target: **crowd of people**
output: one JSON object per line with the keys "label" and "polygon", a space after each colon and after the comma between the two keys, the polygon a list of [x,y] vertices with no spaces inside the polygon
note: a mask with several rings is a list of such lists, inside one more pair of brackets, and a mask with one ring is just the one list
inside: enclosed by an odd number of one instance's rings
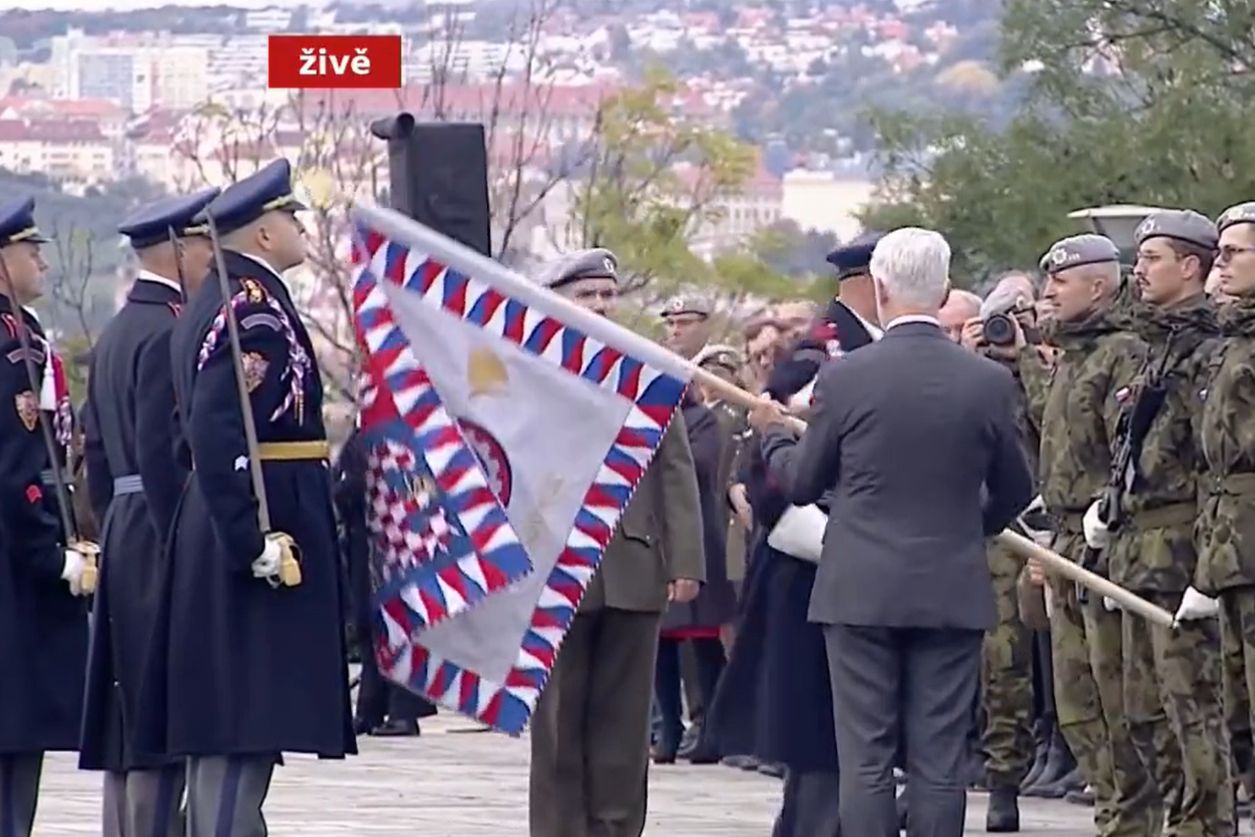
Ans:
{"label": "crowd of people", "polygon": [[[662,311],[668,347],[710,374],[760,397],[752,408],[700,380],[690,387],[623,516],[575,616],[532,720],[529,816],[532,837],[638,836],[644,830],[649,763],[723,764],[784,779],[774,837],[960,834],[966,789],[989,790],[988,831],[1018,831],[1021,794],[1090,803],[1100,836],[1236,834],[1238,804],[1255,786],[1250,699],[1255,686],[1255,556],[1248,494],[1255,489],[1250,325],[1255,296],[1255,204],[1240,204],[1213,221],[1188,210],[1155,211],[1138,228],[1131,272],[1112,241],[1092,233],[1055,241],[1034,271],[1003,274],[984,297],[951,286],[945,240],[919,229],[865,235],[833,251],[834,297],[822,310],[801,301],[777,305],[735,328],[698,293],[672,299]],[[271,774],[285,752],[340,758],[356,752],[356,734],[413,735],[434,706],[382,679],[370,653],[372,624],[364,449],[360,433],[329,442],[315,351],[281,275],[304,260],[304,242],[286,160],[238,182],[147,205],[120,224],[141,266],[126,303],[95,346],[81,419],[87,503],[69,514],[65,455],[74,423],[58,357],[28,306],[41,295],[44,263],[30,199],[0,205],[0,701],[0,834],[33,834],[44,751],[79,751],[82,768],[104,771],[102,834],[261,835]],[[992,537],[1008,525],[1174,615],[1172,627],[1153,623],[1019,555]],[[616,254],[601,248],[567,254],[536,278],[552,291],[597,314],[610,315],[620,288]],[[363,665],[356,713],[350,708],[345,621],[355,622]],[[99,578],[90,536],[99,525]]]}

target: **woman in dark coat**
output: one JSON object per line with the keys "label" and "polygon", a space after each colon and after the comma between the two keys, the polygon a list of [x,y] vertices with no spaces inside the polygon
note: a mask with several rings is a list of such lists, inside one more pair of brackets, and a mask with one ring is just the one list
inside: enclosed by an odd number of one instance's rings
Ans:
{"label": "woman in dark coat", "polygon": [[[807,611],[817,566],[769,547],[766,538],[789,504],[777,480],[767,471],[756,436],[750,439],[740,479],[747,487],[754,518],[751,559],[744,584],[738,638],[708,714],[708,731],[722,755],[751,756],[764,763],[781,763],[787,768],[783,804],[771,837],[836,837],[839,830],[837,805],[839,780],[832,702],[825,646],[820,626],[807,622]],[[779,363],[770,378],[766,393],[784,404],[813,379],[826,355],[822,344],[807,341]]]}
{"label": "woman in dark coat", "polygon": [[436,714],[436,708],[424,699],[384,679],[376,663],[371,632],[372,618],[372,594],[369,540],[367,529],[366,471],[368,466],[367,453],[359,430],[355,430],[345,443],[337,463],[334,499],[341,527],[341,548],[346,561],[350,583],[352,612],[348,617],[354,622],[361,661],[361,676],[354,720],[355,733],[377,736],[410,736],[420,734],[418,720]]}
{"label": "woman in dark coat", "polygon": [[[722,512],[721,489],[717,484],[722,456],[723,440],[716,418],[711,410],[699,402],[690,387],[681,405],[694,461],[702,513],[702,546],[705,558],[706,580],[697,598],[688,603],[671,605],[663,618],[656,665],[655,697],[661,722],[654,760],[659,763],[674,763],[683,733],[681,692],[680,645],[686,640],[691,642],[695,653],[698,688],[703,706],[709,706],[725,662],[724,648],[720,636],[720,627],[734,618],[736,607],[735,589],[727,577],[726,556],[726,517]],[[696,763],[714,763],[719,755],[700,745],[687,757]]]}

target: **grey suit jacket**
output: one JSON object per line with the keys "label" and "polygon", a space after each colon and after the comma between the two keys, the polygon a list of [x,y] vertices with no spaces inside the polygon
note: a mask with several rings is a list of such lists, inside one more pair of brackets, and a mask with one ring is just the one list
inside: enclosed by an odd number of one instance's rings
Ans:
{"label": "grey suit jacket", "polygon": [[1032,499],[1033,483],[1015,424],[1016,385],[1007,370],[954,344],[934,324],[911,322],[893,327],[882,340],[823,367],[817,383],[814,412],[806,432],[794,446],[784,430],[773,428],[763,441],[770,469],[784,478],[794,504],[809,504],[829,492],[830,516],[809,609],[811,622],[892,627],[989,629],[996,621],[985,539],[1005,527]]}

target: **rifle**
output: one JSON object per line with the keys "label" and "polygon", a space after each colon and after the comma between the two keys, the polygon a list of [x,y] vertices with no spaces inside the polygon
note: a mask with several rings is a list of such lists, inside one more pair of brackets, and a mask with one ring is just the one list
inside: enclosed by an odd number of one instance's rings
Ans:
{"label": "rifle", "polygon": [[272,587],[300,585],[302,580],[295,542],[288,534],[272,531],[257,434],[243,363],[243,355],[238,323],[232,303],[228,277],[215,221],[211,214],[205,213],[222,297],[234,372],[241,409],[252,486],[258,505],[258,526],[266,541],[277,543],[281,552],[278,578],[267,579]]}
{"label": "rifle", "polygon": [[179,287],[181,304],[186,305],[188,301],[188,294],[183,267],[182,250],[182,245],[172,225],[167,226],[168,239],[173,249],[173,253],[175,261],[176,274]]}
{"label": "rifle", "polygon": [[[80,588],[84,594],[94,593],[97,585],[99,545],[81,538],[70,504],[70,496],[57,454],[57,448],[49,418],[43,409],[36,409],[57,498],[59,515],[64,538],[69,542],[65,545],[82,555],[85,563],[79,581]],[[15,309],[18,336],[31,393],[37,395],[42,390],[32,356],[31,342],[18,299],[15,285],[2,258],[0,258],[0,276]],[[49,344],[47,351],[52,351]]]}
{"label": "rifle", "polygon": [[1138,460],[1147,435],[1166,398],[1167,393],[1163,381],[1170,360],[1176,335],[1175,330],[1170,336],[1157,368],[1152,368],[1131,407],[1123,411],[1117,426],[1117,436],[1122,441],[1113,460],[1107,487],[1100,499],[1099,512],[1101,518],[1111,531],[1117,530],[1123,518],[1121,507],[1124,494],[1133,489]]}

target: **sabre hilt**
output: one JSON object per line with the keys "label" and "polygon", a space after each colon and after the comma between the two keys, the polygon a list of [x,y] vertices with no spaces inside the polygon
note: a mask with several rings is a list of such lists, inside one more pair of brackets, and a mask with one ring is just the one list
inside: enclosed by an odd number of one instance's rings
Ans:
{"label": "sabre hilt", "polygon": [[273,588],[299,586],[302,582],[302,575],[299,558],[299,547],[291,536],[281,532],[270,532],[265,534],[266,541],[274,544],[278,547],[280,554],[279,569],[277,574],[266,579]]}
{"label": "sabre hilt", "polygon": [[84,563],[79,583],[80,589],[84,595],[91,595],[96,591],[98,583],[100,547],[96,542],[76,540],[69,544],[68,548],[74,550],[83,557]]}

